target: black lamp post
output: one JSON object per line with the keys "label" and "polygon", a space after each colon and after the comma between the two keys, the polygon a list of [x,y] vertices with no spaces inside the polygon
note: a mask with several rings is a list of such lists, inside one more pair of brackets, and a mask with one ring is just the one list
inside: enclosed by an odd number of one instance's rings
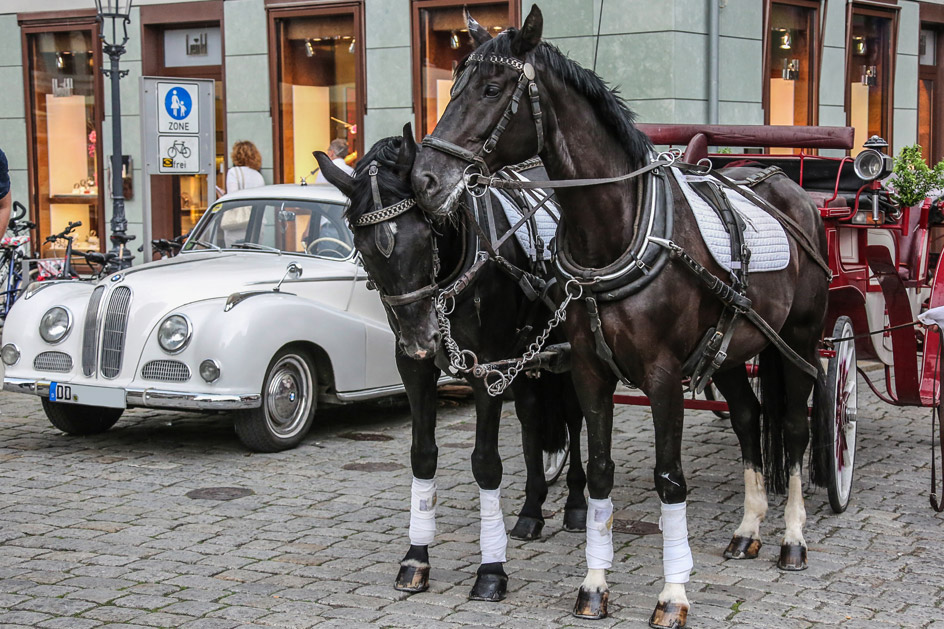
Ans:
{"label": "black lamp post", "polygon": [[[112,233],[110,237],[113,247],[112,251],[119,258],[110,264],[110,271],[130,267],[133,257],[127,247],[121,248],[128,241],[123,191],[122,166],[122,145],[120,111],[120,78],[128,74],[128,70],[119,71],[119,57],[125,53],[125,45],[128,41],[127,26],[130,22],[130,15],[132,0],[96,0],[97,17],[100,27],[99,35],[103,45],[103,51],[110,59],[110,68],[102,68],[103,74],[111,79],[112,117],[112,129],[113,143],[111,160],[113,213],[110,224]],[[110,38],[105,34],[108,30],[106,20],[110,21]]]}

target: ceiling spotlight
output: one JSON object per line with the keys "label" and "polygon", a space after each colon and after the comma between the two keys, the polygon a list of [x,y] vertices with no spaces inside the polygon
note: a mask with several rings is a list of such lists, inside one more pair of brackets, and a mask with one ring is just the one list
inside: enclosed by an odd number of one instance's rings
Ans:
{"label": "ceiling spotlight", "polygon": [[308,58],[315,56],[315,49],[311,39],[306,39],[305,44],[305,51]]}
{"label": "ceiling spotlight", "polygon": [[853,36],[853,47],[856,55],[861,56],[867,54],[867,48],[865,38],[860,36]]}
{"label": "ceiling spotlight", "polygon": [[780,48],[786,50],[791,49],[792,45],[792,39],[789,30],[783,30],[780,39]]}
{"label": "ceiling spotlight", "polygon": [[459,38],[457,32],[453,30],[451,33],[450,42],[450,48],[454,50],[458,49],[460,47],[460,43]]}
{"label": "ceiling spotlight", "polygon": [[350,44],[348,48],[348,52],[353,55],[355,51],[355,48],[356,38],[352,38]]}

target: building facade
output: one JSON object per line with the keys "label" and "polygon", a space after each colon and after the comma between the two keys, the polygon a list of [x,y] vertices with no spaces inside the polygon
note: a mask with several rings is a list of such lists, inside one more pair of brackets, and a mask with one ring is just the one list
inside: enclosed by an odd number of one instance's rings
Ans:
{"label": "building facade", "polygon": [[[411,121],[418,137],[431,130],[447,102],[453,67],[471,49],[462,19],[462,6],[494,33],[520,22],[532,3],[515,0],[140,0],[133,5],[126,55],[121,57],[121,119],[126,169],[125,195],[129,229],[141,241],[186,233],[224,186],[230,147],[238,140],[252,140],[263,154],[262,174],[268,183],[297,182],[315,169],[312,150],[326,150],[332,138],[346,139],[354,155]],[[932,161],[944,157],[944,92],[938,55],[944,54],[944,0],[540,0],[546,39],[618,88],[642,122],[852,125],[858,142],[878,133],[895,149],[919,141]],[[110,82],[101,75],[102,53],[92,0],[6,0],[0,8],[0,144],[10,161],[14,198],[26,204],[39,227],[33,242],[62,229],[70,219],[84,221],[75,245],[81,249],[107,249],[111,201],[108,189],[111,139]],[[216,169],[215,175],[151,175],[143,181],[141,76],[212,79],[215,85]],[[43,256],[62,252],[44,247]]]}

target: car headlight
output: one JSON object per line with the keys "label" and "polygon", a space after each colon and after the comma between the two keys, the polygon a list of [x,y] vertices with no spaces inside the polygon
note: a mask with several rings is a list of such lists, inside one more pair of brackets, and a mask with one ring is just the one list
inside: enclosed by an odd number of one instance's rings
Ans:
{"label": "car headlight", "polygon": [[854,161],[854,170],[857,176],[863,180],[868,181],[873,181],[887,176],[892,170],[892,158],[874,149],[867,149],[860,152],[856,157]]}
{"label": "car headlight", "polygon": [[51,344],[57,344],[66,338],[71,330],[72,326],[72,316],[68,309],[60,306],[56,306],[48,310],[41,319],[39,327],[40,334],[44,341]]}
{"label": "car headlight", "polygon": [[204,380],[209,383],[215,382],[220,377],[221,369],[218,361],[211,359],[206,359],[199,365],[199,373]]}
{"label": "car headlight", "polygon": [[160,325],[158,331],[158,341],[161,348],[165,351],[172,354],[182,351],[188,344],[192,335],[192,327],[189,320],[184,315],[171,315],[164,320]]}
{"label": "car headlight", "polygon": [[0,359],[6,366],[12,366],[16,364],[20,357],[20,352],[14,344],[9,343],[0,348]]}

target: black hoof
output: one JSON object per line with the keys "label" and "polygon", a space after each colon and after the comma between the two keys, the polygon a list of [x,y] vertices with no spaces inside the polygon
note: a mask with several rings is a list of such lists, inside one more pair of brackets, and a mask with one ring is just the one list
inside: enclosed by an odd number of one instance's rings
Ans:
{"label": "black hoof", "polygon": [[591,591],[586,590],[581,587],[578,592],[578,597],[573,611],[573,615],[579,618],[594,619],[602,619],[607,617],[607,607],[609,594],[608,590],[600,591],[593,590]]}
{"label": "black hoof", "polygon": [[807,547],[797,544],[783,544],[781,547],[780,557],[777,564],[778,568],[785,571],[801,571],[807,569]]}
{"label": "black hoof", "polygon": [[723,553],[724,559],[754,559],[757,557],[762,544],[760,540],[746,537],[734,536],[729,544]]}
{"label": "black hoof", "polygon": [[496,602],[503,600],[506,596],[508,579],[503,569],[501,564],[483,564],[478,571],[475,583],[469,595],[469,600]]}
{"label": "black hoof", "polygon": [[655,629],[680,629],[685,626],[688,611],[688,607],[679,603],[667,602],[659,602],[649,620],[649,626]]}
{"label": "black hoof", "polygon": [[395,585],[395,590],[414,593],[426,591],[429,586],[429,582],[430,566],[405,565],[401,564],[396,580]]}
{"label": "black hoof", "polygon": [[566,509],[565,507],[563,526],[564,530],[570,532],[582,532],[586,531],[587,508],[582,508]]}
{"label": "black hoof", "polygon": [[544,525],[544,520],[525,516],[520,516],[517,522],[509,534],[512,538],[522,540],[531,540],[540,539]]}

